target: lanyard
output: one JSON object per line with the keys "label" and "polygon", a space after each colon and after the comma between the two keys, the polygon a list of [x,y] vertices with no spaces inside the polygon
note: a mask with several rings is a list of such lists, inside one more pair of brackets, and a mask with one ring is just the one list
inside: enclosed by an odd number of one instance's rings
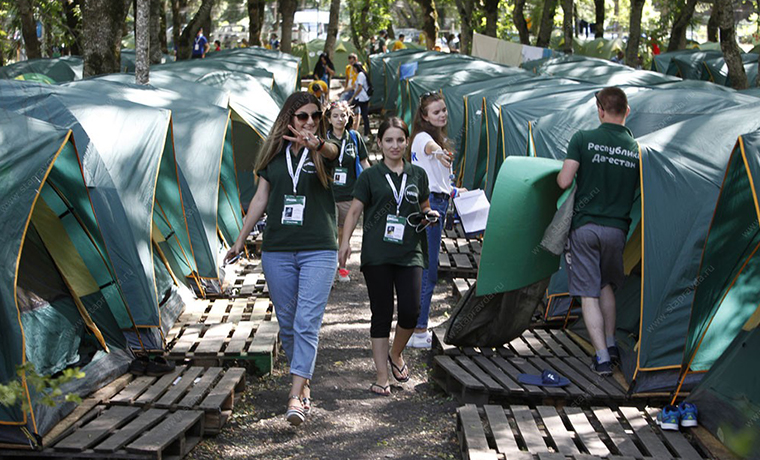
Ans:
{"label": "lanyard", "polygon": [[[344,138],[342,142],[338,163],[340,167],[344,166],[342,164],[343,160],[346,143],[345,135],[346,137],[346,131],[344,131]],[[329,134],[329,136],[334,138],[337,139],[332,131]]]}
{"label": "lanyard", "polygon": [[394,196],[396,203],[396,216],[398,216],[400,211],[400,207],[403,199],[403,194],[406,187],[407,177],[406,173],[403,174],[400,189],[397,191],[389,174],[386,173],[385,176],[390,186]]}
{"label": "lanyard", "polygon": [[304,166],[306,159],[309,154],[308,148],[305,148],[302,154],[294,174],[293,169],[291,155],[291,149],[290,151],[291,144],[288,144],[286,151],[286,159],[287,163],[288,171],[293,183],[293,191],[294,195],[297,195],[297,185],[299,180],[300,174]]}

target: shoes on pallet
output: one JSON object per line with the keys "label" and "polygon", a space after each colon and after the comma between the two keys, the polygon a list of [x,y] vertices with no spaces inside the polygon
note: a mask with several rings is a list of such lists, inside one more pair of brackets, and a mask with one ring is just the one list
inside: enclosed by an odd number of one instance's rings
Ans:
{"label": "shoes on pallet", "polygon": [[666,405],[660,412],[657,417],[656,423],[664,430],[674,431],[678,431],[681,417],[678,407],[671,405]]}
{"label": "shoes on pallet", "polygon": [[146,370],[149,362],[148,356],[144,355],[137,357],[133,359],[128,368],[128,372],[134,375],[139,376],[145,375]]}
{"label": "shoes on pallet", "polygon": [[176,368],[176,364],[162,356],[157,356],[148,362],[145,372],[145,375],[152,376],[160,376],[174,372]]}
{"label": "shoes on pallet", "polygon": [[696,427],[698,424],[697,420],[698,412],[696,405],[687,402],[683,402],[678,406],[678,410],[680,415],[680,425],[683,427]]}
{"label": "shoes on pallet", "polygon": [[601,376],[611,376],[613,372],[612,365],[610,361],[600,362],[599,357],[595,355],[592,357],[591,370],[597,374]]}
{"label": "shoes on pallet", "polygon": [[621,364],[621,360],[619,348],[615,345],[608,347],[608,352],[610,356],[610,361],[613,367],[617,367]]}

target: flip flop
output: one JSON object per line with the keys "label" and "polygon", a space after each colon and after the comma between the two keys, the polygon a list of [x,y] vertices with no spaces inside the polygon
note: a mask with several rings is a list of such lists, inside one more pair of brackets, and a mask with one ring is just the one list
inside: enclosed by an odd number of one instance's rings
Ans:
{"label": "flip flop", "polygon": [[[409,380],[408,369],[406,363],[400,368],[393,362],[391,357],[389,353],[388,360],[392,368],[392,373],[395,380],[401,383],[407,382]],[[403,375],[406,370],[407,374],[406,378],[402,377],[400,379],[399,375]]]}
{"label": "flip flop", "polygon": [[[373,394],[382,396],[386,396],[386,397],[391,395],[390,389],[390,385],[382,386],[378,384],[374,383],[370,386],[369,390],[373,393]],[[379,389],[383,391],[381,392],[377,391],[376,389]]]}

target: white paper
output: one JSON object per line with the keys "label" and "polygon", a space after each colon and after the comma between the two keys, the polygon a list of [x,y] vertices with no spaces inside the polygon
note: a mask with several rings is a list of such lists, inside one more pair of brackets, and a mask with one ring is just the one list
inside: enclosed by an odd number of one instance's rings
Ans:
{"label": "white paper", "polygon": [[478,189],[467,191],[460,194],[454,198],[454,204],[459,215],[463,226],[466,233],[476,233],[485,230],[488,218],[488,214],[490,209],[490,203],[486,197],[483,190]]}

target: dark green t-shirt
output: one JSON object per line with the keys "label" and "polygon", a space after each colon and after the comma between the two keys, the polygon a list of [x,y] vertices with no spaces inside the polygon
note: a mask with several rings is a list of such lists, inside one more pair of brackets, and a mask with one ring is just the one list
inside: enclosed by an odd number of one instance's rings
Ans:
{"label": "dark green t-shirt", "polygon": [[[361,255],[361,266],[390,264],[404,266],[416,266],[427,267],[427,239],[425,231],[417,233],[414,227],[407,225],[403,233],[403,242],[400,244],[384,240],[386,228],[387,216],[396,214],[396,201],[392,190],[385,176],[389,174],[398,192],[402,182],[402,176],[390,170],[383,162],[379,162],[363,172],[359,177],[354,188],[354,197],[364,204],[363,237]],[[421,167],[414,165],[404,160],[404,172],[408,176],[398,216],[406,217],[415,212],[420,212],[420,202],[425,202],[430,193],[427,175]]]}
{"label": "dark green t-shirt", "polygon": [[[345,144],[342,161],[340,161],[340,153],[335,165],[338,168],[346,168],[345,185],[341,185],[338,176],[338,171],[336,168],[336,176],[333,185],[333,192],[336,202],[343,202],[353,200],[353,190],[357,179],[356,160],[357,154],[361,160],[367,160],[368,156],[365,144],[361,136],[354,131],[352,137],[349,133],[349,130],[344,130],[343,136],[337,140],[340,149],[343,145],[344,140]],[[331,133],[328,133],[328,138],[334,139]]]}
{"label": "dark green t-shirt", "polygon": [[575,211],[572,223],[573,230],[588,223],[617,228],[627,232],[630,224],[630,213],[639,183],[639,147],[629,129],[621,125],[604,122],[599,128],[593,130],[579,131],[572,137],[568,146],[566,158],[578,161],[580,165],[576,177],[577,191],[575,197]]}
{"label": "dark green t-shirt", "polygon": [[[297,195],[306,197],[305,207],[302,225],[284,225],[282,221],[285,195],[293,195],[293,183],[288,170],[286,158],[286,148],[257,174],[269,182],[270,190],[266,211],[267,215],[267,222],[264,232],[262,250],[267,251],[337,250],[337,229],[332,184],[326,189],[320,181],[314,164],[310,158],[306,160],[297,185]],[[300,153],[291,152],[292,166],[295,173],[300,159]],[[334,169],[335,161],[323,159],[330,175]],[[328,140],[334,144],[335,140]]]}

